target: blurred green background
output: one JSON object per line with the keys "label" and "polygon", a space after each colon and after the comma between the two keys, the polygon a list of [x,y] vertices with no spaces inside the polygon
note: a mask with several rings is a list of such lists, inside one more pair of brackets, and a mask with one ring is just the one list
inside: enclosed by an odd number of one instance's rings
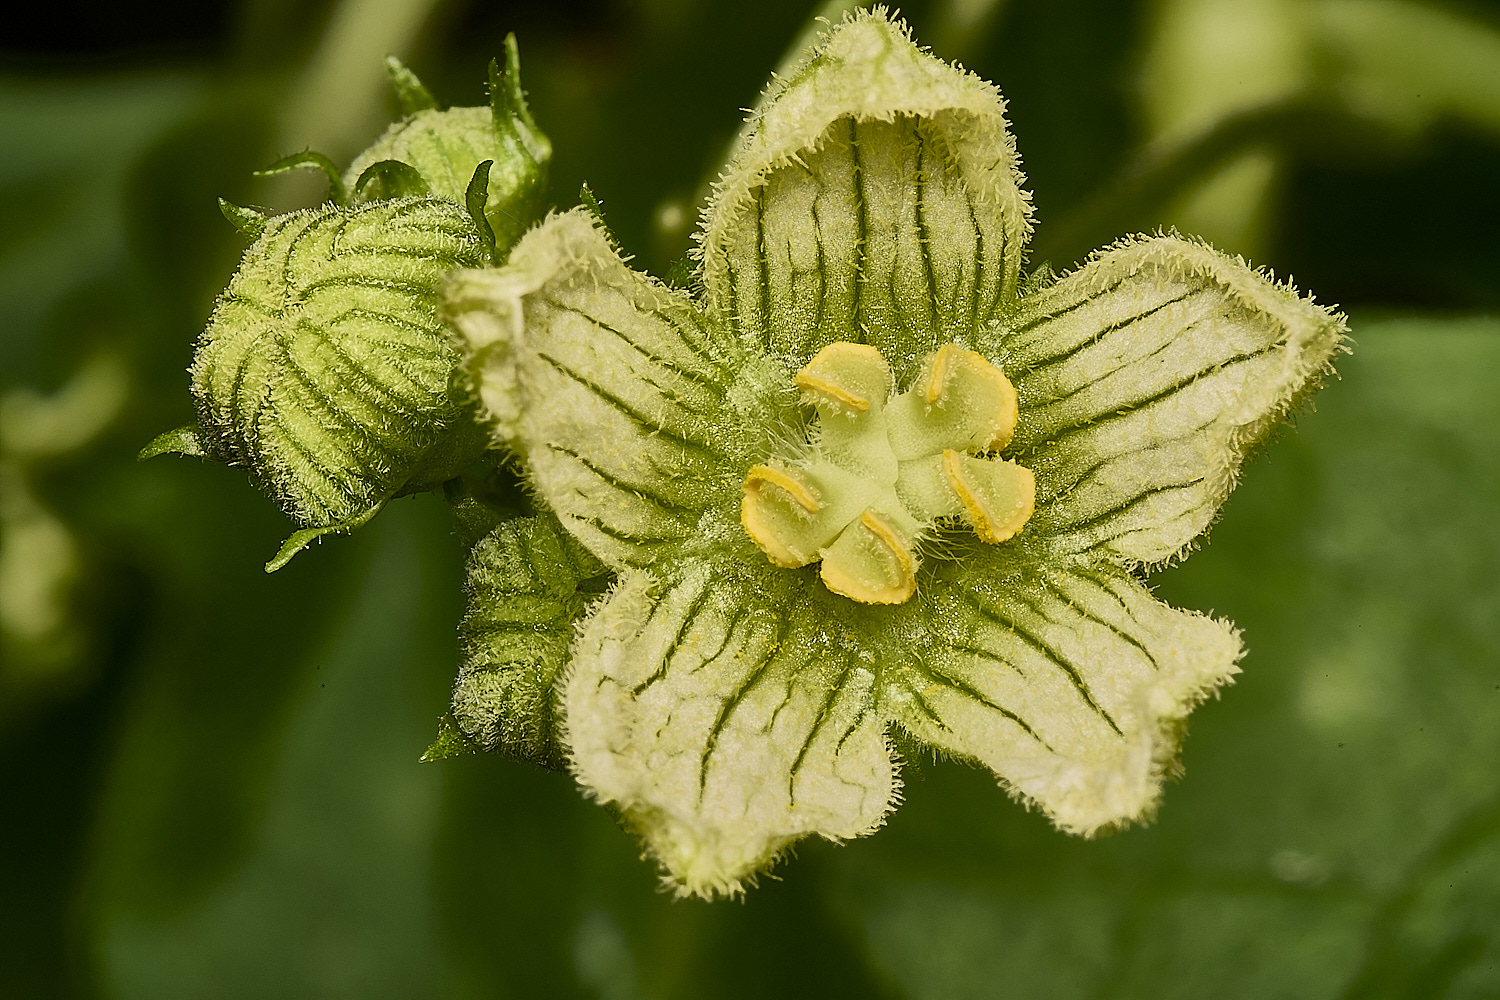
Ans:
{"label": "blurred green background", "polygon": [[698,201],[759,87],[819,11],[803,0],[557,0],[249,0],[41,5],[0,30],[0,996],[28,997],[711,997],[1500,998],[1500,3],[1387,0],[920,0],[903,8],[919,39],[1002,86],[1038,206],[1032,260],[1063,269],[1121,233],[1174,225],[1272,268],[1348,311],[1356,350],[1309,412],[1256,460],[1202,552],[1154,581],[1168,601],[1234,618],[1250,647],[1240,682],[1198,711],[1156,824],[1090,842],[1067,838],[1005,798],[984,773],[950,762],[908,761],[904,805],[879,835],[840,847],[809,842],[740,903],[673,902],[628,837],[560,775],[488,756],[419,764],[454,677],[461,557],[441,502],[429,495],[394,504],[366,530],[310,550],[274,577],[260,570],[290,526],[236,471],[192,460],[133,461],[142,442],[191,418],[185,371],[194,339],[243,248],[214,199],[289,208],[317,200],[317,188],[249,173],[307,145],[347,161],[393,116],[379,57],[397,52],[449,103],[480,103],[485,64],[514,29],[535,114],[555,143],[553,202],[567,207],[587,178],[627,251],[658,275],[686,252]]}

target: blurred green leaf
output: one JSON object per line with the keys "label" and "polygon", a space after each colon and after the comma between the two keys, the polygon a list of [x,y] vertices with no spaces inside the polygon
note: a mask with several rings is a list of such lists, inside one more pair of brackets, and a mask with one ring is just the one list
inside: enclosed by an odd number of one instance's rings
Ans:
{"label": "blurred green leaf", "polygon": [[0,340],[0,378],[7,382],[33,370],[43,320],[64,296],[107,274],[126,253],[127,177],[147,148],[198,104],[197,80],[183,74],[52,82],[0,79],[0,129],[6,152],[0,159],[0,315],[5,327]]}
{"label": "blurred green leaf", "polygon": [[[217,878],[180,893],[165,906],[142,907],[141,880],[161,880],[171,869],[220,852],[215,830],[193,819],[202,802],[189,795],[141,796],[144,787],[162,780],[161,765],[188,748],[176,733],[183,707],[158,697],[137,702],[106,824],[117,834],[101,858],[96,944],[109,994],[121,997],[441,997],[449,994],[431,906],[428,872],[442,792],[442,772],[417,760],[452,673],[451,629],[458,603],[459,561],[438,504],[397,503],[372,531],[347,543],[360,552],[333,589],[348,592],[350,601],[298,609],[319,620],[318,638],[281,649],[262,644],[260,656],[290,660],[296,692],[286,712],[261,713],[257,727],[274,741],[254,763],[264,770],[263,809],[246,814],[248,849]],[[243,713],[222,696],[195,706],[199,725]],[[175,764],[200,770],[202,779],[261,783],[213,765],[214,748],[207,748],[208,762]],[[128,836],[141,823],[166,829],[173,850],[161,853],[162,832]]]}

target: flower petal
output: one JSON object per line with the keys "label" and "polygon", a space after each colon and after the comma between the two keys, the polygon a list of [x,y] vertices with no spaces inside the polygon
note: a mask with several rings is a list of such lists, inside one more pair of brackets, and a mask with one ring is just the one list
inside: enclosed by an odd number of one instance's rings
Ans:
{"label": "flower petal", "polygon": [[699,533],[702,513],[715,504],[736,504],[741,483],[725,458],[744,448],[743,434],[757,423],[737,418],[744,380],[766,385],[765,374],[743,360],[734,341],[705,322],[687,297],[629,269],[583,210],[547,219],[518,243],[504,268],[458,272],[448,283],[445,312],[460,334],[467,373],[500,437],[527,460],[531,481],[565,526],[599,556],[614,565],[648,561]]}
{"label": "flower petal", "polygon": [[645,572],[629,570],[580,635],[564,694],[567,735],[577,778],[601,800],[617,804],[642,835],[681,893],[708,896],[734,892],[792,842],[813,832],[834,840],[864,835],[879,825],[896,795],[894,771],[873,699],[875,672],[837,627],[801,575],[774,571],[752,577],[716,571],[705,562],[689,561],[660,584]]}
{"label": "flower petal", "polygon": [[1093,550],[1125,562],[1159,563],[1178,555],[1209,525],[1231,490],[1245,456],[1302,397],[1318,386],[1343,342],[1343,318],[1204,245],[1165,235],[1122,242],[1055,284],[1027,298],[992,333],[991,347],[1016,385],[1020,401],[1019,427],[1009,454],[1037,475],[1037,508],[1028,530],[1049,540],[1061,552]]}
{"label": "flower petal", "polygon": [[903,26],[877,14],[861,13],[833,30],[799,70],[782,83],[719,181],[700,242],[710,310],[770,349],[803,363],[824,345],[863,330],[867,342],[881,349],[903,383],[913,375],[922,355],[948,340],[966,336],[1013,296],[1029,226],[1030,207],[998,89],[929,55],[912,43]]}
{"label": "flower petal", "polygon": [[508,520],[479,541],[470,552],[467,567],[466,610],[459,628],[461,664],[452,699],[453,716],[465,735],[491,750],[556,768],[563,762],[556,738],[554,684],[574,635],[575,623],[600,588],[589,588],[606,571],[548,515]]}
{"label": "flower petal", "polygon": [[1208,693],[1231,678],[1242,649],[1236,632],[1226,623],[1164,605],[1122,570],[1041,571],[1009,577],[966,570],[927,588],[929,642],[908,644],[904,666],[894,663],[881,672],[885,712],[929,744],[989,766],[1014,793],[1039,805],[1062,829],[1085,835],[1144,816],[1156,803],[1163,775],[1175,753],[1180,721]]}

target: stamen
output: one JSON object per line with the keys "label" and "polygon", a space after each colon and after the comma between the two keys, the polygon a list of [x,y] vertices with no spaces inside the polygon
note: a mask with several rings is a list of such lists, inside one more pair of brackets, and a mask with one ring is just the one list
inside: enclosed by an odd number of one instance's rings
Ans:
{"label": "stamen", "polygon": [[809,488],[783,470],[765,465],[756,465],[749,470],[744,484],[741,523],[752,540],[773,563],[784,568],[796,568],[817,560],[816,552],[797,552],[782,539],[800,534],[792,523],[798,516],[798,508],[807,514],[816,514],[822,507]]}
{"label": "stamen", "polygon": [[931,406],[937,403],[948,377],[950,365],[956,354],[960,353],[962,349],[955,344],[949,343],[940,348],[933,358],[924,394],[926,402]]}
{"label": "stamen", "polygon": [[822,552],[821,578],[831,591],[861,602],[871,604],[900,604],[909,599],[916,590],[916,558],[909,544],[879,513],[866,509],[856,522],[846,528],[832,546]]}
{"label": "stamen", "polygon": [[866,412],[873,403],[884,403],[889,391],[890,372],[885,360],[874,347],[846,342],[835,342],[822,348],[794,378],[794,383],[808,395],[813,403],[824,403],[843,411]]}
{"label": "stamen", "polygon": [[819,378],[804,370],[795,377],[795,384],[805,392],[817,396],[821,395],[836,403],[857,411],[869,410],[869,399],[856,395],[831,381]]}
{"label": "stamen", "polygon": [[781,489],[794,499],[799,506],[810,513],[816,513],[820,508],[820,504],[809,488],[782,470],[767,465],[755,465],[747,473],[745,488],[747,495],[753,491],[758,493],[762,486],[767,485]]}
{"label": "stamen", "polygon": [[950,343],[944,345],[927,360],[923,396],[928,406],[952,407],[963,411],[963,423],[974,429],[973,447],[986,451],[1003,449],[1012,439],[1018,418],[1018,400],[1014,387],[1001,371],[978,353]]}
{"label": "stamen", "polygon": [[968,520],[981,540],[995,545],[1016,535],[1033,514],[1035,501],[1035,479],[1031,471],[1013,462],[982,459],[945,449],[942,465],[945,478],[962,503]]}

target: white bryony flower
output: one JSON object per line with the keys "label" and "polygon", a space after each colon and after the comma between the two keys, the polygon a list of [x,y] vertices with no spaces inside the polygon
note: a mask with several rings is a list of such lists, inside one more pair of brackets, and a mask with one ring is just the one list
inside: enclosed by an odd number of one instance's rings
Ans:
{"label": "white bryony flower", "polygon": [[990,769],[1012,795],[1045,811],[1061,829],[1086,836],[1151,814],[1190,709],[1233,676],[1243,647],[1231,624],[1156,601],[1138,573],[1182,557],[1217,515],[1248,452],[1326,375],[1343,339],[1343,319],[1202,244],[1172,235],[1126,238],[1061,278],[1021,276],[1031,210],[998,90],[920,49],[880,10],[834,27],[794,74],[774,82],[759,118],[718,182],[699,235],[699,298],[629,269],[594,216],[582,209],[552,216],[520,240],[505,266],[457,272],[444,294],[468,375],[499,442],[514,452],[530,486],[555,516],[506,525],[475,549],[456,719],[473,739],[537,759],[564,758],[585,790],[624,814],[683,894],[732,894],[796,840],[814,833],[836,841],[872,833],[900,798],[893,730]]}

